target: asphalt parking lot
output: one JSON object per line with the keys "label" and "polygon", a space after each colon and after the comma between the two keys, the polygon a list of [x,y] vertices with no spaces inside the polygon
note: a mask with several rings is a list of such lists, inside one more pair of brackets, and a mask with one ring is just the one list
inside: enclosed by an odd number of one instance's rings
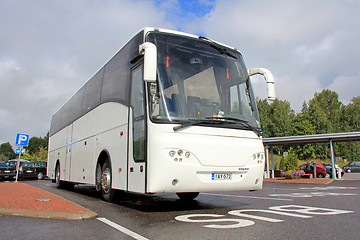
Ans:
{"label": "asphalt parking lot", "polygon": [[60,197],[77,205],[96,213],[97,217],[81,220],[66,220],[35,218],[4,215],[0,216],[0,223],[2,227],[9,230],[1,235],[6,239],[37,239],[56,239],[60,236],[65,239],[213,239],[274,239],[278,238],[295,239],[303,238],[332,239],[344,238],[349,239],[358,239],[358,231],[353,229],[359,226],[360,208],[358,204],[360,191],[359,180],[353,180],[360,177],[358,173],[345,174],[344,180],[331,181],[327,184],[271,182],[265,182],[262,190],[254,192],[229,192],[201,193],[195,201],[189,203],[178,200],[175,194],[156,194],[152,195],[130,194],[124,194],[114,203],[103,202],[91,186],[83,185],[76,186],[73,191],[58,189],[49,180],[23,181],[22,183],[42,190]]}

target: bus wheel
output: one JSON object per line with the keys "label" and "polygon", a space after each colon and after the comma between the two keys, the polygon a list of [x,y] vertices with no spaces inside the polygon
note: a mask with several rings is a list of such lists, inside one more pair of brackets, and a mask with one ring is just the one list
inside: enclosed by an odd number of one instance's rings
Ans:
{"label": "bus wheel", "polygon": [[56,167],[55,172],[55,183],[57,188],[59,189],[63,187],[63,183],[60,179],[60,167],[59,163]]}
{"label": "bus wheel", "polygon": [[199,192],[184,192],[180,193],[176,193],[178,197],[182,200],[189,201],[195,199],[199,194]]}
{"label": "bus wheel", "polygon": [[106,161],[103,166],[102,168],[101,181],[101,193],[103,200],[107,202],[111,202],[114,200],[115,194],[116,193],[114,189],[111,188],[111,176],[112,178],[111,171],[111,167],[108,161]]}

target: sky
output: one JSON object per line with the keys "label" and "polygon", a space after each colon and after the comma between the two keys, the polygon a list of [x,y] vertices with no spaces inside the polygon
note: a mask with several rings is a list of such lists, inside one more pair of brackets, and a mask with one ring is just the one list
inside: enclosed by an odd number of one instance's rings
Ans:
{"label": "sky", "polygon": [[[144,27],[156,27],[177,30],[204,36],[237,48],[242,53],[247,68],[262,67],[272,70],[275,80],[277,99],[289,101],[294,112],[299,112],[304,101],[308,101],[313,98],[315,92],[320,92],[324,89],[329,89],[338,93],[340,102],[347,104],[355,97],[360,96],[360,49],[358,45],[360,41],[360,0],[304,0],[300,1],[288,0],[103,0],[0,0],[0,144],[9,141],[14,144],[17,133],[25,133],[33,137],[44,137],[49,129],[52,115],[101,67],[135,34]],[[266,99],[266,84],[262,77],[252,78],[256,96],[262,99]]]}

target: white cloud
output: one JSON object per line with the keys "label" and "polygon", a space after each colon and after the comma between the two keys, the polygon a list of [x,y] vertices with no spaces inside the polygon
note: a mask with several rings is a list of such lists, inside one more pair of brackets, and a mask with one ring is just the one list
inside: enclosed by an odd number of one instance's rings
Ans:
{"label": "white cloud", "polygon": [[[303,101],[311,99],[315,93],[325,88],[332,88],[336,85],[340,101],[344,101],[349,98],[348,94],[353,94],[352,98],[360,95],[360,85],[338,84],[343,75],[358,77],[358,71],[360,50],[357,45],[360,37],[360,32],[356,30],[360,24],[360,19],[357,12],[360,7],[360,1],[330,1],[326,0],[314,1],[307,0],[294,2],[294,1],[277,0],[273,1],[260,0],[254,1],[228,0],[218,2],[210,13],[200,21],[188,23],[187,29],[194,31],[202,29],[208,37],[233,46],[242,51],[247,67],[265,67],[272,71],[275,77],[276,90],[278,98],[289,101],[296,112],[300,111]],[[264,82],[259,81],[262,85],[254,84],[256,90],[262,98],[266,98],[266,88]]]}
{"label": "white cloud", "polygon": [[58,1],[36,0],[31,1],[11,0],[5,0],[0,2],[0,36],[1,40],[0,49],[0,143],[9,141],[13,142],[17,133],[22,131],[33,136],[44,136],[49,128],[51,118],[53,113],[73,94],[115,53],[136,33],[142,28],[148,26],[155,26],[169,28],[174,28],[172,22],[164,21],[166,12],[156,8],[154,2],[147,0],[110,0],[106,1],[68,0]]}
{"label": "white cloud", "polygon": [[[193,12],[186,13],[179,9],[181,1],[137,0],[109,0],[105,1],[71,0],[34,0],[30,1],[16,0],[3,0],[0,4],[0,85],[0,142],[12,141],[17,132],[23,131],[33,136],[44,136],[48,130],[52,114],[89,78],[142,27],[149,26],[177,29],[192,33],[201,34],[237,48],[241,51],[248,67],[266,67],[274,73],[277,96],[282,100],[290,100],[293,110],[299,111],[304,100],[308,101],[315,93],[326,87],[339,93],[339,99],[345,103],[360,93],[359,74],[359,62],[360,50],[358,46],[360,19],[358,12],[360,2],[348,0],[341,1],[331,0],[310,1],[262,0],[251,1],[247,0],[198,0],[208,6],[214,5],[205,16],[197,15]],[[257,96],[266,98],[266,85],[264,79],[254,80],[254,85]]]}
{"label": "white cloud", "polygon": [[333,91],[334,91],[339,94],[340,97],[341,95],[341,101],[345,104],[349,104],[350,100],[355,97],[360,96],[360,72],[359,72],[355,75],[345,75],[337,77],[329,86],[328,88]]}

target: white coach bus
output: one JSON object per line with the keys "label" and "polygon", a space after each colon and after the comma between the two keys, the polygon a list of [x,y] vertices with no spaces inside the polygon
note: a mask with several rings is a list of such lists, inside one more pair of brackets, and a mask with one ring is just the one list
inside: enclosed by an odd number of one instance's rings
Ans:
{"label": "white coach bus", "polygon": [[262,74],[267,82],[269,99],[275,99],[274,81],[271,72],[263,68],[247,69],[238,50],[206,38],[176,31],[153,28],[144,28],[125,45],[53,115],[50,132],[47,174],[59,188],[67,184],[75,185],[79,183],[95,185],[105,201],[112,201],[117,190],[144,193],[172,192],[182,199],[194,199],[200,192],[219,191],[256,190],[262,188],[265,157],[258,112],[255,98],[249,76],[256,74]]}

